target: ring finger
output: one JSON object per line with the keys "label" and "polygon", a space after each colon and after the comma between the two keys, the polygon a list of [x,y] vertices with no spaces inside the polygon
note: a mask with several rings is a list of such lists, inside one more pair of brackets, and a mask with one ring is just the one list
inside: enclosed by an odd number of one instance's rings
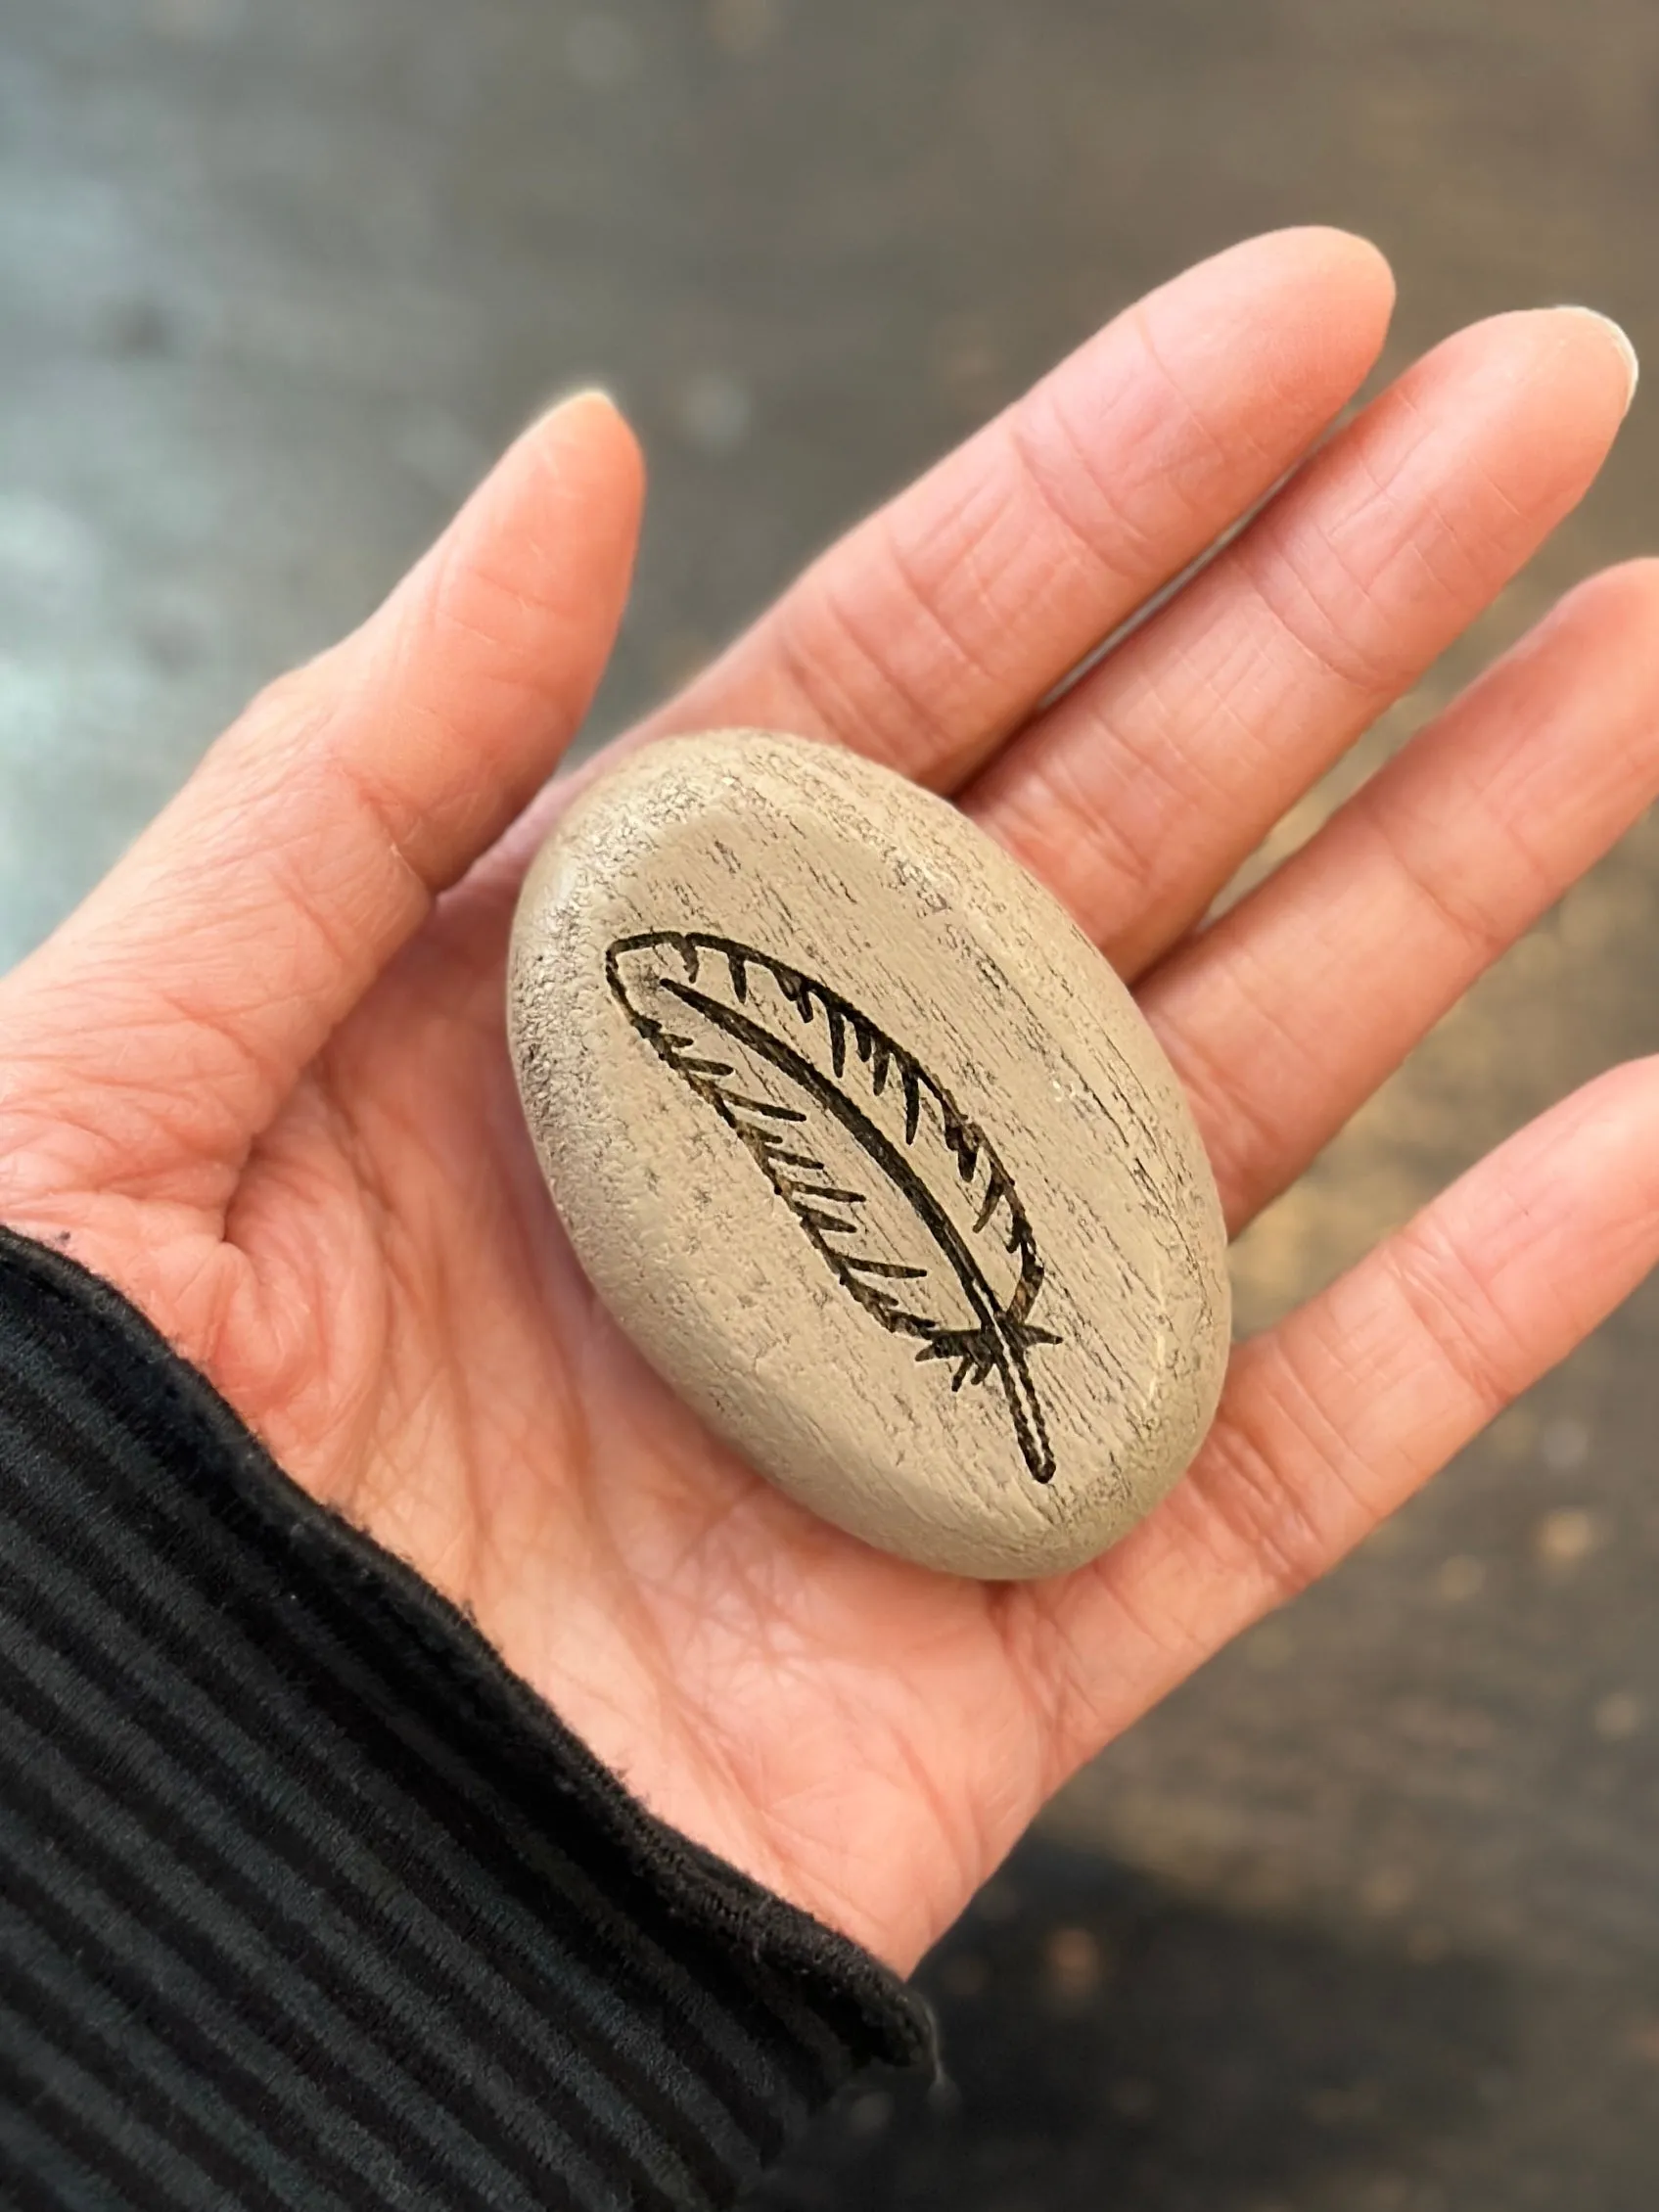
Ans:
{"label": "ring finger", "polygon": [[1482,971],[1572,885],[1659,795],[1659,561],[1614,570],[1585,585],[1381,770],[1297,853],[1212,928],[1183,945],[1145,980],[1140,999],[1192,1098],[1234,1231],[1283,1189]]}
{"label": "ring finger", "polygon": [[1633,388],[1627,346],[1604,317],[1568,309],[1501,317],[1462,332],[1416,364],[1324,450],[1208,570],[1008,748],[963,796],[965,807],[1049,884],[1124,974],[1135,976],[1189,927],[1276,819],[1487,606],[1590,486],[1616,433]]}

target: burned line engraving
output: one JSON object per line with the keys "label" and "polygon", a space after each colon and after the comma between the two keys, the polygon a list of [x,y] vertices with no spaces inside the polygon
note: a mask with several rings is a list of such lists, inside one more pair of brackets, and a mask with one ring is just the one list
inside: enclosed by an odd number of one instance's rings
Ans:
{"label": "burned line engraving", "polygon": [[998,1376],[1025,1467],[1038,1484],[1053,1479],[1054,1457],[1028,1357],[1034,1348],[1061,1340],[1029,1319],[1044,1274],[1034,1231],[1009,1175],[986,1135],[911,1054],[838,991],[766,953],[713,933],[662,931],[618,938],[607,950],[606,981],[633,1029],[743,1144],[844,1291],[888,1331],[920,1339],[917,1360],[954,1362],[951,1391]]}

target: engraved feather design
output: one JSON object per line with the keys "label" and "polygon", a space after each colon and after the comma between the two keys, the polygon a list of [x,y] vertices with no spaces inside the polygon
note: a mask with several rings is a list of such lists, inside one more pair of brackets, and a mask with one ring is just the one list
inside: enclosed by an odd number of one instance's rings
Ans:
{"label": "engraved feather design", "polygon": [[636,1032],[743,1144],[844,1291],[888,1331],[921,1339],[917,1359],[954,1362],[951,1390],[998,1376],[1027,1471],[1040,1484],[1053,1478],[1054,1458],[1028,1357],[1033,1347],[1060,1340],[1028,1318],[1044,1277],[1036,1239],[1010,1175],[987,1137],[914,1057],[853,1004],[821,982],[738,942],[712,934],[658,931],[618,939],[607,953],[607,983]]}

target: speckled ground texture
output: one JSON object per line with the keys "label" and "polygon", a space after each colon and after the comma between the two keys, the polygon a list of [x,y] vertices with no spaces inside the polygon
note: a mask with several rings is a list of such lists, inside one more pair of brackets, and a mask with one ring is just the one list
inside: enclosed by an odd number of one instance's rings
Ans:
{"label": "speckled ground texture", "polygon": [[[1313,216],[1364,227],[1393,253],[1405,285],[1394,360],[1481,310],[1571,299],[1613,310],[1659,363],[1659,10],[1640,0],[0,0],[0,960],[35,942],[163,796],[249,689],[362,613],[517,425],[551,392],[598,375],[625,397],[651,447],[656,494],[639,598],[595,728],[611,727],[699,659],[807,552],[1147,283],[1245,230]],[[1079,1782],[924,1971],[945,2021],[952,2081],[930,2097],[867,2084],[767,2191],[773,2212],[1649,2212],[1659,2190],[1659,1297],[1650,1288],[1332,1581],[1231,1651]],[[1236,1255],[1243,1321],[1279,1312],[1491,1141],[1608,1060],[1658,1043],[1659,840],[1642,830],[1508,959]],[[1659,400],[1645,399],[1594,499],[1481,629],[1287,828],[1291,838],[1577,574],[1658,539]]]}

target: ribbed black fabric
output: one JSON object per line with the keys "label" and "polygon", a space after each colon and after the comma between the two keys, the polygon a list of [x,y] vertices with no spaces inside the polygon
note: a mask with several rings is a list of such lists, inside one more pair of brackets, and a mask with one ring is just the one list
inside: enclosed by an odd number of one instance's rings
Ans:
{"label": "ribbed black fabric", "polygon": [[402,1565],[305,1498],[210,1389],[122,1300],[64,1258],[0,1232],[0,2204],[10,2208],[368,2212],[391,2206],[463,2212],[724,2206],[849,2072],[868,2059],[914,2063],[930,2049],[926,2013],[877,1962],[649,1818],[455,1611]]}

